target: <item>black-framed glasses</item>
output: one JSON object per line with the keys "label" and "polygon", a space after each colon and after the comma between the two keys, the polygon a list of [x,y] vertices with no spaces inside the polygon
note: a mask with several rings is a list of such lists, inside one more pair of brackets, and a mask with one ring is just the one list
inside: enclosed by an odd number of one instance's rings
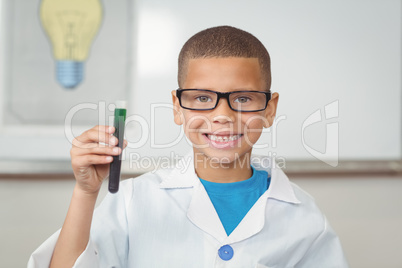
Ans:
{"label": "black-framed glasses", "polygon": [[176,89],[176,95],[179,100],[180,106],[185,109],[202,111],[205,110],[214,110],[218,104],[220,99],[222,98],[226,99],[230,108],[235,111],[242,112],[253,112],[262,111],[266,109],[268,102],[271,98],[271,92],[253,91],[243,91],[223,92],[219,92],[203,89]]}

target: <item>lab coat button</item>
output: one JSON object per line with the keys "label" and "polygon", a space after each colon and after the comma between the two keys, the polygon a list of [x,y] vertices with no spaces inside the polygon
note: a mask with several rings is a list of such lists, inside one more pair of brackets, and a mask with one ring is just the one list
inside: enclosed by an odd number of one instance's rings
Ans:
{"label": "lab coat button", "polygon": [[227,261],[231,259],[233,257],[234,251],[233,253],[233,248],[229,245],[223,245],[218,251],[219,257],[223,260]]}

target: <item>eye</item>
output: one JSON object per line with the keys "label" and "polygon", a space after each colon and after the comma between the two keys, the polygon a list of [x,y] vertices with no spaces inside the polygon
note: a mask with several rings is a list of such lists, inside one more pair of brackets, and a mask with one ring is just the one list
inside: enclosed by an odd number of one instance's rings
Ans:
{"label": "eye", "polygon": [[234,102],[245,103],[251,100],[249,97],[241,96],[242,97],[238,97],[234,100],[236,101]]}
{"label": "eye", "polygon": [[211,98],[207,96],[199,96],[195,98],[197,99],[196,100],[200,101],[201,102],[206,102],[211,101]]}

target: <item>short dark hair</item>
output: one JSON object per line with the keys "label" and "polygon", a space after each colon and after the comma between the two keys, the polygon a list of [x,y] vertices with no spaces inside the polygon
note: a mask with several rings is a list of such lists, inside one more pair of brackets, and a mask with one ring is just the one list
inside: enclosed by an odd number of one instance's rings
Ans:
{"label": "short dark hair", "polygon": [[265,80],[266,90],[269,90],[271,85],[271,78],[270,57],[268,51],[260,41],[253,35],[247,32],[237,28],[229,26],[219,26],[217,27],[209,28],[197,33],[188,40],[183,46],[179,55],[178,64],[178,83],[181,88],[186,78],[188,63],[190,59],[205,58],[220,58],[233,57],[256,58],[258,59],[263,79]]}

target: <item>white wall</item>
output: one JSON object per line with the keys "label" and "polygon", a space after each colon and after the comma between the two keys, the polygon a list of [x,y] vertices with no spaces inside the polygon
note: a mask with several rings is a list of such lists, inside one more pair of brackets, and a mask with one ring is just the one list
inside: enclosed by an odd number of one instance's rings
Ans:
{"label": "white wall", "polygon": [[[402,242],[402,196],[399,192],[402,188],[402,177],[334,177],[320,178],[293,178],[295,182],[315,197],[317,202],[340,237],[351,268],[402,268],[402,257],[400,253]],[[13,268],[26,266],[30,253],[62,225],[68,206],[74,184],[74,180],[21,180],[15,179],[0,179],[0,253],[1,267]],[[103,184],[102,197],[107,187]]]}

